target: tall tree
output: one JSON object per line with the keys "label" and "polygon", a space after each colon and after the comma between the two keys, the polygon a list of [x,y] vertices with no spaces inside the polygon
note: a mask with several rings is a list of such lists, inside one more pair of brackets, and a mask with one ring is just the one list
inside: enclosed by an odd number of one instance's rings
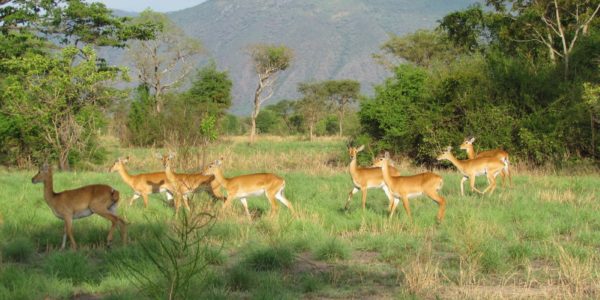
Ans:
{"label": "tall tree", "polygon": [[100,69],[96,63],[96,55],[92,47],[85,47],[80,51],[74,47],[70,46],[63,49],[60,54],[55,57],[48,57],[38,54],[27,55],[21,58],[16,58],[2,62],[4,66],[10,73],[4,81],[4,88],[0,95],[4,100],[3,112],[9,116],[21,120],[25,130],[30,131],[36,131],[41,134],[42,140],[37,140],[43,145],[34,145],[42,148],[46,147],[52,149],[43,155],[57,155],[60,169],[70,169],[69,157],[76,151],[81,153],[93,142],[96,134],[97,123],[102,121],[101,108],[106,107],[115,97],[122,96],[106,86],[104,82],[117,79],[120,69]]}
{"label": "tall tree", "polygon": [[255,141],[256,129],[256,119],[260,113],[261,105],[273,96],[274,89],[274,85],[280,71],[286,70],[290,65],[294,55],[291,49],[283,45],[278,46],[267,44],[257,44],[249,47],[249,53],[252,59],[256,73],[258,77],[258,84],[254,96],[254,107],[251,116],[250,144]]}
{"label": "tall tree", "polygon": [[231,105],[232,95],[231,96],[232,83],[227,71],[220,71],[216,69],[216,64],[212,62],[198,71],[195,80],[185,96],[190,99],[187,102],[188,103],[202,108],[203,115],[211,115],[217,118],[217,121],[225,115],[226,111]]}
{"label": "tall tree", "polygon": [[324,117],[328,112],[329,106],[326,100],[327,98],[327,90],[322,83],[300,83],[298,86],[298,90],[303,96],[301,100],[297,102],[297,107],[298,111],[303,117],[309,130],[309,138],[312,142],[314,135],[314,130],[316,123]]}
{"label": "tall tree", "polygon": [[201,43],[197,40],[189,37],[169,19],[166,15],[149,10],[145,10],[135,19],[133,23],[139,25],[144,25],[153,24],[155,40],[137,40],[131,43],[129,54],[132,59],[137,72],[137,76],[141,84],[148,86],[154,101],[156,113],[160,113],[165,101],[164,94],[169,90],[178,86],[195,67],[194,58],[204,52]]}
{"label": "tall tree", "polygon": [[353,103],[358,99],[360,92],[360,83],[354,80],[330,80],[322,83],[325,90],[328,98],[331,103],[335,106],[338,114],[339,130],[338,132],[339,136],[343,136],[343,123],[347,106]]}
{"label": "tall tree", "polygon": [[[392,69],[397,65],[400,60],[405,60],[413,63],[419,66],[428,67],[433,61],[440,60],[448,61],[456,55],[453,50],[452,46],[448,41],[446,34],[440,30],[417,30],[416,32],[401,36],[391,34],[389,38],[381,47],[383,54],[378,54],[374,55],[379,63]],[[389,61],[385,54],[397,59],[393,61]]]}
{"label": "tall tree", "polygon": [[563,62],[565,79],[569,72],[571,55],[582,35],[587,34],[593,21],[598,15],[600,11],[600,3],[596,0],[508,0],[487,0],[487,4],[495,10],[495,12],[485,12],[477,5],[465,10],[452,13],[444,17],[440,23],[440,28],[445,31],[454,43],[467,49],[473,51],[481,48],[482,43],[492,40],[509,42],[532,42],[547,49],[547,57],[552,63]]}
{"label": "tall tree", "polygon": [[[108,66],[90,47],[97,46],[123,47],[128,38],[151,39],[154,32],[149,27],[130,23],[128,18],[115,17],[103,4],[74,0],[34,1],[28,0],[3,1],[0,10],[0,142],[9,145],[1,153],[0,161],[25,167],[31,160],[47,156],[59,159],[59,168],[68,168],[70,160],[99,158],[100,148],[95,135],[98,127],[104,120],[102,110],[118,93],[104,85],[117,77],[122,70],[117,67]],[[70,44],[62,50],[56,49]]]}

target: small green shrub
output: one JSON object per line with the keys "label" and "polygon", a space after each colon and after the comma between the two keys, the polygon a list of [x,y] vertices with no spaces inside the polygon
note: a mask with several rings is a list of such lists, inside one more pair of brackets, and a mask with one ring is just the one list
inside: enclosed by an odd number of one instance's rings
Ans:
{"label": "small green shrub", "polygon": [[30,260],[35,251],[35,247],[29,239],[25,237],[17,237],[11,241],[10,241],[3,246],[2,251],[2,255],[4,259],[16,262],[26,262]]}
{"label": "small green shrub", "polygon": [[80,252],[56,252],[49,255],[44,263],[44,269],[49,275],[53,275],[61,279],[70,279],[74,285],[90,280],[97,272],[92,265],[88,262],[88,258]]}
{"label": "small green shrub", "polygon": [[226,262],[227,258],[223,253],[221,249],[217,248],[210,247],[205,249],[204,256],[204,260],[205,258],[206,262],[212,265],[222,265]]}
{"label": "small green shrub", "polygon": [[250,290],[255,284],[256,273],[254,271],[247,268],[242,264],[239,265],[229,270],[227,278],[227,285],[233,290],[243,291]]}
{"label": "small green shrub", "polygon": [[508,253],[511,259],[518,262],[522,262],[526,259],[530,258],[532,254],[532,251],[529,245],[521,243],[508,247]]}
{"label": "small green shrub", "polygon": [[323,281],[322,278],[317,277],[314,275],[310,274],[308,275],[303,275],[300,280],[300,286],[303,293],[308,293],[315,292],[321,289],[323,285]]}
{"label": "small green shrub", "polygon": [[321,260],[327,260],[346,259],[350,256],[350,251],[348,247],[337,239],[331,239],[322,244],[315,250],[314,255],[316,259]]}
{"label": "small green shrub", "polygon": [[290,248],[286,246],[277,246],[273,247],[263,248],[252,252],[247,256],[245,261],[248,266],[254,270],[258,271],[262,271],[277,270],[289,267],[293,264],[295,258],[294,254]]}

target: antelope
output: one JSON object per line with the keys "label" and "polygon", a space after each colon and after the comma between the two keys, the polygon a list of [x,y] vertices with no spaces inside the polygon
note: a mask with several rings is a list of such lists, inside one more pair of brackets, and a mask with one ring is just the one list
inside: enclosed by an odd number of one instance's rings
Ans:
{"label": "antelope", "polygon": [[505,166],[501,173],[503,187],[505,184],[505,177],[508,177],[511,187],[512,185],[512,180],[511,175],[509,171],[509,154],[505,151],[500,149],[496,149],[484,151],[480,152],[476,154],[474,150],[473,143],[475,141],[475,137],[465,138],[463,142],[460,146],[460,149],[465,150],[469,159],[472,159],[482,157],[495,157],[503,162]]}
{"label": "antelope", "polygon": [[[184,193],[188,196],[192,193],[196,191],[202,184],[206,183],[206,179],[210,180],[210,184],[212,195],[213,196],[218,199],[224,200],[224,196],[222,194],[220,190],[221,186],[215,179],[214,181],[214,176],[209,176],[203,175],[201,170],[201,173],[182,174],[173,172],[173,174],[181,180],[185,181],[184,185],[180,188],[185,188]],[[170,152],[167,154],[162,154],[158,152],[154,155],[162,162],[163,167],[166,167],[167,161],[173,159],[176,153]],[[205,181],[199,183],[197,181]],[[196,184],[193,183],[196,182]]]}
{"label": "antelope", "polygon": [[439,207],[437,217],[438,224],[444,219],[446,202],[444,198],[437,193],[443,186],[443,178],[437,174],[430,172],[421,173],[416,175],[408,176],[395,176],[390,172],[391,168],[389,153],[386,151],[384,157],[378,159],[375,164],[377,167],[381,168],[384,181],[386,185],[390,190],[394,199],[389,216],[391,219],[401,197],[404,208],[410,220],[412,221],[411,211],[410,210],[409,199],[415,197],[425,194],[434,201],[437,202]]}
{"label": "antelope", "polygon": [[221,167],[222,163],[222,158],[208,165],[203,172],[204,175],[214,175],[215,179],[227,192],[227,196],[222,209],[226,209],[234,199],[239,199],[243,205],[248,218],[251,222],[251,216],[248,209],[247,202],[247,197],[265,194],[269,201],[271,208],[270,214],[272,215],[278,211],[278,205],[276,199],[282,203],[294,214],[296,214],[291,204],[284,194],[285,180],[277,175],[270,173],[260,173],[243,175],[229,178],[225,178],[222,173]]}
{"label": "antelope", "polygon": [[72,223],[73,219],[78,219],[90,216],[95,213],[106,219],[108,219],[112,224],[107,237],[107,247],[111,247],[113,236],[113,232],[118,223],[120,230],[123,244],[126,244],[127,235],[126,226],[126,222],[116,214],[119,198],[119,192],[110,186],[101,184],[88,185],[76,189],[68,190],[56,193],[53,189],[53,178],[52,169],[45,163],[32,179],[32,184],[43,182],[44,188],[44,199],[57,218],[64,220],[64,232],[62,242],[61,250],[65,249],[67,234],[73,250],[77,250],[77,245],[72,232]]}
{"label": "antelope", "polygon": [[[357,154],[364,149],[364,145],[357,148],[353,147],[349,147],[348,150],[351,160],[349,167],[349,171],[353,182],[353,189],[349,194],[345,206],[346,211],[355,193],[361,190],[362,194],[362,208],[365,209],[366,204],[367,190],[373,188],[382,188],[389,200],[389,205],[388,209],[391,209],[393,205],[393,199],[391,194],[383,179],[382,173],[382,169],[378,167],[360,168],[357,164]],[[390,172],[393,176],[397,176],[401,174],[393,167],[391,167]]]}
{"label": "antelope", "polygon": [[167,181],[166,174],[163,172],[146,173],[134,175],[130,175],[125,168],[125,164],[129,161],[129,157],[117,159],[111,167],[110,166],[109,172],[117,171],[120,175],[125,183],[131,187],[134,191],[134,195],[129,202],[129,206],[131,206],[135,200],[142,196],[144,203],[144,207],[148,207],[148,195],[154,193],[166,192],[167,200],[173,200],[172,188]]}
{"label": "antelope", "polygon": [[161,158],[163,162],[163,166],[165,167],[165,172],[167,180],[175,193],[175,213],[177,216],[180,205],[181,198],[183,198],[183,202],[186,209],[189,211],[190,209],[188,201],[189,200],[189,196],[203,185],[210,184],[213,192],[217,197],[221,196],[219,189],[220,185],[214,176],[208,176],[201,173],[195,174],[178,174],[173,172],[171,166],[171,161],[174,157],[174,153],[170,153],[167,155],[162,155],[157,152],[157,156]]}
{"label": "antelope", "polygon": [[[464,196],[464,183],[468,178],[470,181],[471,191],[475,191],[481,194],[485,194],[489,190],[491,195],[496,187],[495,177],[504,169],[505,165],[503,162],[494,157],[481,157],[473,159],[459,160],[451,153],[452,146],[448,146],[446,150],[441,155],[437,157],[437,161],[444,160],[449,160],[463,175],[461,182],[461,195]],[[482,175],[486,174],[489,183],[487,188],[483,192],[478,190],[475,186],[475,180],[476,176]]]}

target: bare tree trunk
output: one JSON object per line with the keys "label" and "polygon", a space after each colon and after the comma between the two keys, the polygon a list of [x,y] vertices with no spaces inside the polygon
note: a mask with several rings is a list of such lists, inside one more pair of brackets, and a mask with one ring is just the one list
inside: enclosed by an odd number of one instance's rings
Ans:
{"label": "bare tree trunk", "polygon": [[309,127],[309,140],[312,141],[313,141],[313,128],[314,126],[311,122],[311,125]]}
{"label": "bare tree trunk", "polygon": [[345,110],[344,112],[344,106],[341,106],[340,114],[339,125],[339,136],[342,137],[343,135],[343,122]]}
{"label": "bare tree trunk", "polygon": [[[551,63],[554,65],[556,64],[556,55],[554,51],[554,50],[551,45],[547,45],[549,51]],[[552,39],[552,37],[550,33],[548,33],[548,40],[551,41]]]}
{"label": "bare tree trunk", "polygon": [[69,170],[70,168],[70,167],[68,159],[69,150],[61,150],[59,153],[59,169],[64,171],[65,170]]}
{"label": "bare tree trunk", "polygon": [[591,134],[591,145],[592,155],[593,159],[596,159],[595,148],[596,148],[595,137],[595,123],[593,111],[594,110],[590,109],[590,116]]}
{"label": "bare tree trunk", "polygon": [[255,142],[256,130],[256,120],[258,115],[260,111],[260,96],[263,89],[263,82],[262,77],[259,81],[257,88],[255,92],[254,103],[254,107],[253,111],[251,115],[251,125],[250,138],[250,142],[251,144]]}
{"label": "bare tree trunk", "polygon": [[250,143],[254,143],[255,142],[256,130],[256,119],[255,114],[252,114],[251,121],[250,141]]}

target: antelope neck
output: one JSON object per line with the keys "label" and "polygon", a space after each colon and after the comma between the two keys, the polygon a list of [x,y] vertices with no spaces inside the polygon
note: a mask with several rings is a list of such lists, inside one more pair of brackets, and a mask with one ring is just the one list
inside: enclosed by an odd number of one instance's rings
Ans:
{"label": "antelope neck", "polygon": [[216,168],[213,173],[212,175],[213,175],[216,181],[224,187],[227,188],[228,180],[228,179],[224,177],[220,168]]}
{"label": "antelope neck", "polygon": [[476,157],[475,155],[474,148],[472,144],[471,144],[467,147],[466,151],[467,149],[467,155],[469,159],[472,159]]}
{"label": "antelope neck", "polygon": [[132,185],[132,180],[133,182],[132,176],[128,173],[123,164],[121,164],[118,168],[117,170],[120,175],[127,184]]}
{"label": "antelope neck", "polygon": [[448,160],[453,164],[463,173],[464,173],[463,166],[462,168],[462,163],[457,159],[456,158],[454,155],[450,154],[449,155]]}
{"label": "antelope neck", "polygon": [[44,190],[44,198],[49,205],[54,201],[55,193],[53,190],[53,175],[52,171],[49,171],[48,176],[43,180]]}

